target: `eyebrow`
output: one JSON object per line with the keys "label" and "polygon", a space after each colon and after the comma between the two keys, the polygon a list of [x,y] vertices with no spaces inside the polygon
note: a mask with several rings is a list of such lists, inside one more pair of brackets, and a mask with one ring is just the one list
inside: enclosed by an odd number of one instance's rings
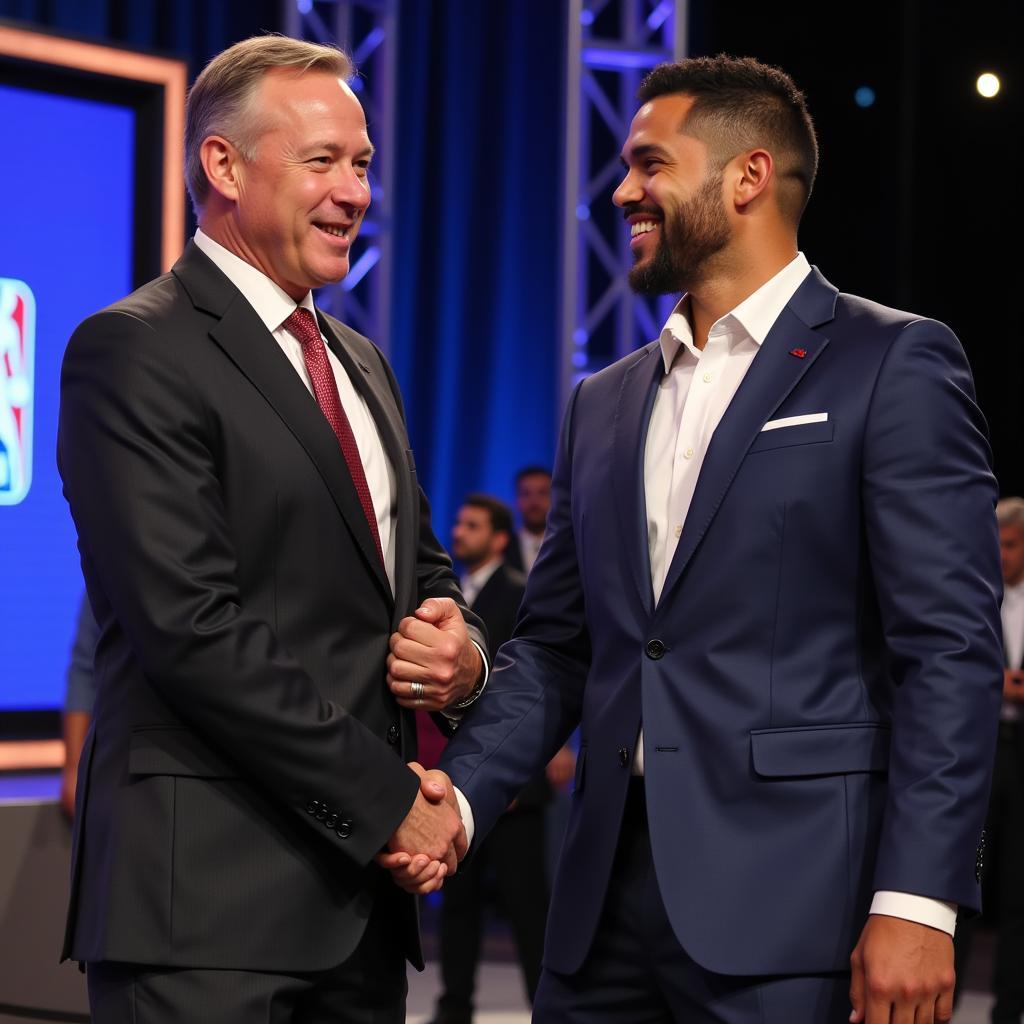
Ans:
{"label": "eyebrow", "polygon": [[[629,151],[630,158],[634,160],[638,160],[648,156],[656,156],[669,159],[670,155],[668,151],[659,145],[652,143],[647,143],[636,146]],[[620,154],[619,160],[623,167],[628,169],[629,164],[624,156]]]}
{"label": "eyebrow", "polygon": [[[323,141],[312,144],[307,148],[310,152],[318,150],[326,150],[333,155],[341,153],[343,148],[334,142]],[[372,143],[366,143],[368,144],[353,155],[357,158],[372,158],[376,151]]]}

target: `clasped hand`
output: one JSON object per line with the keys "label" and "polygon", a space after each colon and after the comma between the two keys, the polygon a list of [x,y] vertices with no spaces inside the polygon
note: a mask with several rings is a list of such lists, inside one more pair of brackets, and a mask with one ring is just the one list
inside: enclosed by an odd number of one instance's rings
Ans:
{"label": "clasped hand", "polygon": [[375,858],[379,865],[390,872],[396,884],[408,892],[422,895],[439,890],[445,877],[456,872],[458,863],[466,854],[468,842],[451,781],[445,773],[437,770],[427,772],[419,763],[413,762],[409,766],[420,778],[420,789],[407,816],[387,845],[387,849]]}
{"label": "clasped hand", "polygon": [[404,618],[390,640],[391,651],[387,663],[387,684],[401,706],[431,711],[438,711],[467,697],[479,678],[483,667],[479,650],[472,642],[460,609],[451,598],[428,598],[416,611],[414,616]]}

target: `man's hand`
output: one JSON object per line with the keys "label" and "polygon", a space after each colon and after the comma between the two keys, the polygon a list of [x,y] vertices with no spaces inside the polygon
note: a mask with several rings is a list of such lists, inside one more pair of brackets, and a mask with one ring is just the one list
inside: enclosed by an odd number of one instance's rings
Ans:
{"label": "man's hand", "polygon": [[1004,670],[1004,677],[1003,696],[1005,700],[1018,703],[1024,703],[1024,670],[1008,668]]}
{"label": "man's hand", "polygon": [[565,789],[573,777],[575,770],[575,755],[570,746],[563,746],[555,755],[546,767],[546,775],[549,782],[556,789]]}
{"label": "man's hand", "polygon": [[[380,853],[375,859],[380,866],[391,872],[394,882],[406,891],[423,895],[440,889],[446,875],[455,873],[457,862],[465,856],[468,845],[453,787],[447,775],[437,770],[427,772],[415,761],[409,765],[421,778],[421,787],[409,816],[389,843],[387,852]],[[429,806],[454,817],[458,828],[445,855],[439,855],[431,848],[413,843],[403,844],[396,841],[420,801]]]}
{"label": "man's hand", "polygon": [[483,667],[480,652],[470,639],[466,625],[458,605],[451,598],[428,598],[413,616],[404,618],[391,638],[387,682],[399,704],[405,707],[436,711],[465,699],[470,693],[480,677]]}
{"label": "man's hand", "polygon": [[903,919],[881,915],[870,915],[851,958],[852,973],[850,995],[853,1010],[849,1020],[855,1024],[940,1024],[951,1020],[955,977],[952,938],[944,931]]}

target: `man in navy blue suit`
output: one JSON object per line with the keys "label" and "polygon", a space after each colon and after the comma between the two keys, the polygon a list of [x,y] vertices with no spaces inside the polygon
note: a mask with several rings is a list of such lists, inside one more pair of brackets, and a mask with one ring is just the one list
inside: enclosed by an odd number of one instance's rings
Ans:
{"label": "man in navy blue suit", "polygon": [[[797,227],[814,182],[818,144],[803,97],[786,74],[750,59],[719,57],[659,66],[645,79],[622,158],[626,173],[613,198],[631,227],[632,287],[646,294],[686,291],[657,340],[581,383],[569,402],[556,461],[547,534],[530,578],[515,635],[502,649],[485,696],[463,722],[441,763],[459,793],[436,773],[423,786],[460,805],[478,843],[516,791],[580,724],[581,742],[572,810],[554,889],[534,1020],[549,1024],[670,1021],[733,1024],[923,1024],[950,1019],[954,975],[951,937],[957,908],[977,908],[982,836],[1001,689],[1000,570],[989,447],[965,355],[949,328],[837,291],[797,247]],[[429,888],[444,873],[424,857],[390,859],[402,885]]]}

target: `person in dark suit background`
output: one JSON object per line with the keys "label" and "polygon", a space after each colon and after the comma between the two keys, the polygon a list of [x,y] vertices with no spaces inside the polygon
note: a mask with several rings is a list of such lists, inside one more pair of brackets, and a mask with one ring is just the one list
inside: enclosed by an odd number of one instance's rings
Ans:
{"label": "person in dark suit background", "polygon": [[[982,881],[986,913],[996,925],[996,943],[991,986],[995,999],[991,1014],[992,1024],[1020,1024],[1024,1012],[1024,832],[1024,497],[1003,497],[996,507],[1004,588],[1001,610],[1005,664],[1003,692],[992,789],[985,834],[990,852]],[[956,936],[958,971],[965,969],[973,941],[974,920],[961,921]]]}
{"label": "person in dark suit background", "polygon": [[[622,155],[626,175],[613,196],[631,230],[632,287],[645,295],[685,291],[658,340],[581,382],[569,401],[553,475],[551,513],[514,636],[498,656],[486,697],[462,725],[440,761],[458,791],[432,772],[423,788],[461,806],[473,846],[513,793],[580,722],[581,746],[571,815],[554,888],[534,1018],[540,1024],[713,1021],[719,1024],[929,1024],[950,1019],[954,977],[952,939],[957,909],[977,910],[985,813],[1002,681],[999,564],[989,446],[964,352],[948,327],[837,291],[798,251],[797,230],[816,173],[817,143],[804,98],[785,73],[750,59],[722,56],[662,65],[646,76]],[[395,867],[402,884],[414,885],[436,868],[418,858]]]}
{"label": "person in dark suit background", "polygon": [[[528,999],[532,1002],[539,979],[549,890],[545,858],[545,812],[554,786],[565,786],[572,773],[574,754],[564,747],[545,769],[528,782],[476,852],[444,886],[440,918],[440,956],[443,990],[439,997],[432,1024],[472,1024],[476,978],[482,939],[487,884],[492,875],[501,908],[511,924]],[[485,624],[491,657],[511,637],[527,578],[503,560],[513,532],[512,513],[504,503],[490,495],[470,494],[464,499],[451,532],[451,553],[462,566],[461,587],[468,605]]]}
{"label": "person in dark suit background", "polygon": [[527,465],[518,470],[515,476],[515,503],[520,525],[511,535],[506,560],[511,567],[528,575],[535,561],[543,539],[551,496],[551,474],[548,468],[538,465]]}
{"label": "person in dark suit background", "polygon": [[371,342],[313,307],[311,289],[342,279],[370,196],[367,173],[373,152],[362,108],[347,83],[353,68],[339,49],[266,35],[241,42],[213,59],[189,92],[186,130],[187,180],[200,229],[173,270],[80,325],[68,345],[62,372],[59,463],[77,532],[88,594],[100,628],[93,721],[80,761],[71,900],[63,955],[86,963],[93,1022],[404,1021],[405,958],[422,967],[415,903],[373,862],[382,850],[418,850],[425,843],[452,868],[465,843],[458,814],[419,795],[412,708],[459,714],[487,678],[483,633],[462,600],[449,559],[430,529],[391,368]]}

